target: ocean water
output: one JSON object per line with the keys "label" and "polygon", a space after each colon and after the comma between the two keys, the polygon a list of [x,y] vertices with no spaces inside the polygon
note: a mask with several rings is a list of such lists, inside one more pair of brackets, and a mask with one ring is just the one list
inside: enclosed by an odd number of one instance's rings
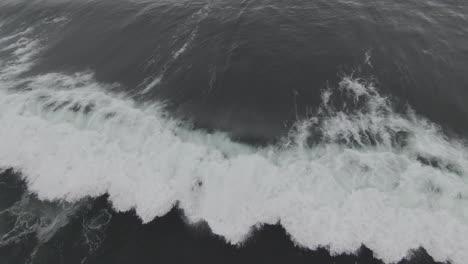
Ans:
{"label": "ocean water", "polygon": [[286,1],[212,0],[2,0],[0,6],[0,263],[337,263],[465,263],[468,258],[468,22],[468,2],[452,0],[377,0],[373,1],[311,0]]}

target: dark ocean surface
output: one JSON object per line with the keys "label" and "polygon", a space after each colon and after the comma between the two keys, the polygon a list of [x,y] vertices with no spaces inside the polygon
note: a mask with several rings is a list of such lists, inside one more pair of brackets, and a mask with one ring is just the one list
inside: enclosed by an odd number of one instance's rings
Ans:
{"label": "dark ocean surface", "polygon": [[468,1],[451,0],[294,0],[0,0],[0,264],[109,263],[420,263],[447,262],[461,264],[468,260]]}

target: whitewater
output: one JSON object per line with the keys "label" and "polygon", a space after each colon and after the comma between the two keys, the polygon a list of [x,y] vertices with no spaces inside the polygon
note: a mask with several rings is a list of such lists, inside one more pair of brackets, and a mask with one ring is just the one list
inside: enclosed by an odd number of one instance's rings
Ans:
{"label": "whitewater", "polygon": [[[280,223],[297,245],[311,249],[326,247],[334,254],[355,252],[364,244],[387,264],[409,256],[412,250],[422,247],[436,260],[461,264],[468,257],[468,153],[464,139],[449,136],[436,124],[415,113],[409,105],[404,112],[395,111],[390,98],[381,94],[374,81],[351,74],[344,76],[338,86],[323,89],[321,104],[308,118],[296,122],[289,135],[275,145],[258,147],[232,141],[227,134],[194,129],[189,123],[178,120],[168,113],[163,102],[141,103],[118,91],[119,83],[99,83],[90,72],[65,73],[61,72],[29,73],[46,41],[36,34],[33,26],[0,37],[2,58],[0,73],[0,168],[19,171],[27,184],[28,190],[42,200],[76,202],[86,198],[107,194],[116,211],[134,210],[144,223],[168,213],[174,206],[180,207],[190,223],[205,221],[213,232],[233,244],[242,244],[253,229],[262,225]],[[67,23],[64,19],[56,18],[49,23]]]}

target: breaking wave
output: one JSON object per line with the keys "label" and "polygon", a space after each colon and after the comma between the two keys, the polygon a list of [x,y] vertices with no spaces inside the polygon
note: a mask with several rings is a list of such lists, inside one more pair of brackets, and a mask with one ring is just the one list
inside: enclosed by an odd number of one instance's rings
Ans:
{"label": "breaking wave", "polygon": [[206,221],[214,233],[235,244],[245,240],[252,228],[264,224],[281,223],[296,243],[307,248],[328,247],[332,253],[355,252],[363,243],[385,262],[397,261],[407,256],[409,250],[424,247],[436,261],[449,260],[459,264],[468,258],[468,154],[464,141],[446,136],[438,126],[410,110],[400,114],[393,109],[390,99],[383,96],[371,80],[346,75],[337,87],[329,87],[322,92],[322,104],[307,119],[297,121],[290,134],[274,146],[255,147],[231,141],[226,134],[192,129],[189,125],[170,117],[161,103],[140,104],[122,94],[112,92],[117,84],[98,83],[88,71],[71,74],[55,72],[32,75],[26,74],[34,63],[35,55],[40,51],[41,41],[32,37],[31,28],[0,39],[4,59],[0,73],[0,168],[12,168],[21,172],[30,190],[44,200],[63,200],[70,202],[106,194],[117,211],[134,210],[145,223],[165,214],[176,205],[182,208],[190,222]]}

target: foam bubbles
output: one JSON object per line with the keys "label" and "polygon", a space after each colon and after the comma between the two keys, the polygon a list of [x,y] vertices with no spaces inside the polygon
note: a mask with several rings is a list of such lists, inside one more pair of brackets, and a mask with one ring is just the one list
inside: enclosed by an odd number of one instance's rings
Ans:
{"label": "foam bubbles", "polygon": [[0,219],[4,223],[11,223],[9,228],[0,233],[0,246],[16,244],[26,236],[35,235],[37,239],[40,243],[44,243],[50,240],[57,231],[68,224],[69,219],[79,207],[79,204],[70,204],[66,203],[56,204],[42,203],[29,194],[24,194],[21,199],[12,206],[0,212]]}
{"label": "foam bubbles", "polygon": [[89,196],[96,197],[107,193],[116,210],[124,211],[134,209],[145,223],[165,214],[178,202],[191,222],[206,221],[214,233],[223,236],[229,243],[241,243],[253,227],[266,223],[281,223],[296,243],[312,249],[325,245],[334,253],[353,252],[363,244],[373,250],[378,257],[389,263],[407,256],[409,250],[422,246],[437,260],[451,260],[455,263],[461,263],[468,258],[468,185],[467,181],[468,155],[464,142],[446,137],[436,125],[411,112],[400,114],[394,112],[388,99],[380,95],[372,82],[349,77],[344,78],[338,87],[323,91],[323,103],[313,116],[296,124],[289,136],[276,146],[257,148],[233,142],[225,134],[194,131],[184,124],[169,117],[161,104],[140,105],[122,95],[111,93],[113,86],[96,82],[91,73],[62,74],[52,73],[18,78],[33,63],[38,43],[31,39],[14,49],[12,58],[4,63],[0,75],[0,167],[13,167],[22,172],[30,190],[41,199],[74,202]]}

